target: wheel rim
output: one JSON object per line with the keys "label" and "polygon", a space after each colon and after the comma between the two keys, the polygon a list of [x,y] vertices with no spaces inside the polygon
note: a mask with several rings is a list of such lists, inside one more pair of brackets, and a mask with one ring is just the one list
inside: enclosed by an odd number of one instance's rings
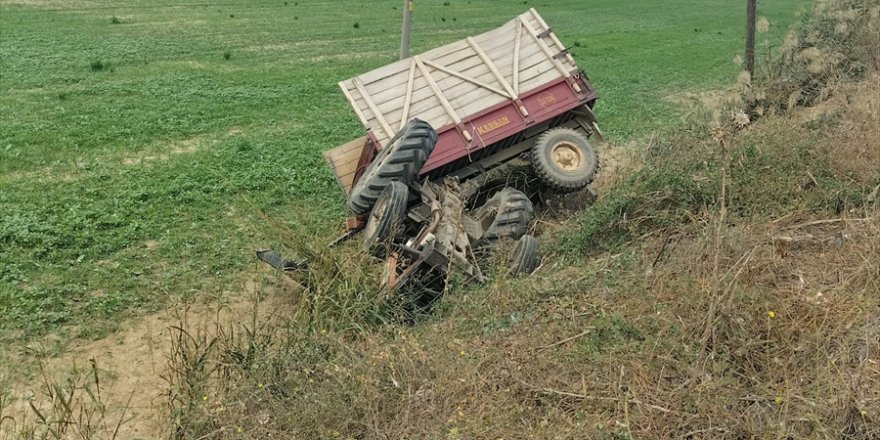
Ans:
{"label": "wheel rim", "polygon": [[377,233],[377,230],[381,220],[382,215],[384,214],[385,206],[387,205],[388,199],[384,197],[380,197],[377,201],[372,210],[369,218],[365,232],[367,237],[375,237]]}
{"label": "wheel rim", "polygon": [[581,168],[585,162],[582,150],[570,142],[563,141],[555,144],[551,149],[551,158],[555,166],[565,172],[573,172]]}

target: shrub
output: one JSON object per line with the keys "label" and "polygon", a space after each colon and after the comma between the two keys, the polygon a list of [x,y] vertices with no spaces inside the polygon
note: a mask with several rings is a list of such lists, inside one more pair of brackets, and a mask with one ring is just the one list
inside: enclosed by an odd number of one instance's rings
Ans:
{"label": "shrub", "polygon": [[777,58],[771,62],[767,74],[766,93],[769,104],[774,108],[784,110],[797,106],[811,106],[826,99],[832,93],[834,86],[842,81],[857,80],[865,77],[867,71],[880,69],[880,6],[871,0],[836,0],[817,3],[804,19],[787,34]]}

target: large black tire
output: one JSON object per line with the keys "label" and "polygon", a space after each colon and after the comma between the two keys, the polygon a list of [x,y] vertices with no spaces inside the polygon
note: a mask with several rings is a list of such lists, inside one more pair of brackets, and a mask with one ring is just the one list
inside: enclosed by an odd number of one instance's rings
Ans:
{"label": "large black tire", "polygon": [[535,271],[539,262],[537,251],[538,247],[538,241],[534,236],[526,234],[520,237],[514,248],[509,261],[509,272],[510,276],[528,275]]}
{"label": "large black tire", "polygon": [[485,228],[483,234],[478,243],[478,247],[493,247],[504,239],[517,240],[527,232],[534,208],[529,198],[521,191],[511,188],[503,188],[476,211],[475,219]]}
{"label": "large black tire", "polygon": [[356,214],[362,214],[370,211],[381,193],[390,183],[396,181],[407,185],[411,183],[429,157],[437,141],[437,133],[429,124],[418,119],[412,119],[395,135],[370,164],[352,189],[348,201],[349,208]]}
{"label": "large black tire", "polygon": [[537,140],[531,151],[531,164],[538,177],[546,186],[561,192],[573,192],[584,188],[592,182],[598,167],[598,160],[595,152],[592,148],[584,135],[577,131],[566,128],[556,128],[544,132]]}
{"label": "large black tire", "polygon": [[405,218],[409,195],[409,188],[401,182],[393,181],[386,186],[374,204],[364,231],[363,248],[374,253],[395,234],[399,232]]}

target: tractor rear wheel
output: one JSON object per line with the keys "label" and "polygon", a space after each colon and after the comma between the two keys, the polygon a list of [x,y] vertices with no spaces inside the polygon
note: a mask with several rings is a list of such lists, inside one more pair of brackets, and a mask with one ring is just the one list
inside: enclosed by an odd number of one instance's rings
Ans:
{"label": "tractor rear wheel", "polygon": [[577,131],[566,128],[556,128],[544,132],[537,140],[531,151],[531,164],[540,180],[548,187],[561,192],[573,192],[584,188],[591,183],[597,171],[598,161],[596,154],[583,134]]}
{"label": "tractor rear wheel", "polygon": [[418,119],[412,119],[395,135],[370,164],[352,189],[349,195],[348,206],[356,214],[363,214],[369,212],[384,189],[392,182],[400,182],[406,185],[411,183],[429,157],[437,141],[437,133],[429,124]]}
{"label": "tractor rear wheel", "polygon": [[389,183],[382,192],[374,204],[364,231],[363,248],[374,253],[395,234],[399,232],[405,218],[409,195],[409,188],[401,182],[395,181]]}
{"label": "tractor rear wheel", "polygon": [[526,234],[520,237],[514,248],[509,261],[509,272],[510,276],[528,275],[535,271],[539,262],[538,253],[537,255],[538,241],[534,236]]}
{"label": "tractor rear wheel", "polygon": [[512,188],[503,188],[477,210],[475,217],[482,227],[484,232],[478,242],[478,246],[494,247],[502,240],[506,238],[516,240],[528,231],[529,225],[533,211],[533,205],[527,195],[520,191]]}

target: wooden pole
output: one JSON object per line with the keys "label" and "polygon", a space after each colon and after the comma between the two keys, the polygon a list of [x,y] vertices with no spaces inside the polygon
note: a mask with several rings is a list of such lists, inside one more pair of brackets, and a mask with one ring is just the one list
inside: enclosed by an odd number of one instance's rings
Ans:
{"label": "wooden pole", "polygon": [[757,0],[747,0],[747,12],[746,35],[745,60],[745,67],[749,74],[753,76],[754,74],[755,60],[755,44],[756,22],[756,4]]}
{"label": "wooden pole", "polygon": [[411,28],[411,17],[414,5],[413,4],[414,0],[404,0],[403,11],[403,25],[401,42],[400,57],[401,60],[409,57],[409,52]]}

